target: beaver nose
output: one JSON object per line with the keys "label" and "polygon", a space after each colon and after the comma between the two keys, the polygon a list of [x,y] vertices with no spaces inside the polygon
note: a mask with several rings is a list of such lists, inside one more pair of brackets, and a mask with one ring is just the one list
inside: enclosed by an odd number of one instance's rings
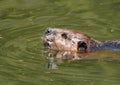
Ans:
{"label": "beaver nose", "polygon": [[47,28],[45,32],[45,34],[51,34],[52,31],[51,28]]}

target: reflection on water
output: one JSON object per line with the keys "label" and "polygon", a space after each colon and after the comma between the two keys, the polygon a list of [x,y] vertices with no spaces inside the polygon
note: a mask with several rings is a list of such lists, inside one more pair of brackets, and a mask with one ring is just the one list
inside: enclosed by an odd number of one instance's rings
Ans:
{"label": "reflection on water", "polygon": [[[53,66],[56,62],[56,64],[60,64],[66,62],[70,62],[76,60],[83,60],[84,59],[89,60],[87,59],[96,60],[94,59],[99,60],[104,60],[111,61],[115,60],[119,61],[120,60],[119,53],[120,55],[119,51],[105,50],[95,51],[97,52],[91,53],[80,53],[68,51],[58,51],[46,49],[44,49],[43,51],[44,53],[45,58],[46,56],[47,62],[48,63],[53,63]],[[50,68],[52,68],[51,66]],[[49,69],[49,66],[48,67]]]}
{"label": "reflection on water", "polygon": [[57,69],[58,68],[57,64],[60,64],[65,62],[69,62],[75,60],[80,60],[85,58],[87,54],[80,54],[76,52],[66,51],[58,51],[46,49],[47,50],[43,50],[43,55],[46,59],[46,68],[51,69]]}
{"label": "reflection on water", "polygon": [[[44,56],[46,56],[48,60],[48,57],[50,57],[50,59],[53,58],[54,57],[56,61],[57,59],[57,63],[61,63],[65,61],[63,60],[67,61],[80,60],[85,58],[87,54],[81,53],[83,54],[76,53],[78,52],[64,51],[59,51],[51,50],[47,49],[49,50],[44,50]],[[52,57],[51,56],[52,54]],[[52,61],[53,61],[53,60],[52,59]]]}
{"label": "reflection on water", "polygon": [[51,69],[57,69],[57,64],[55,62],[54,56],[50,53],[49,52],[47,59],[46,57],[47,61],[46,64],[46,68]]}

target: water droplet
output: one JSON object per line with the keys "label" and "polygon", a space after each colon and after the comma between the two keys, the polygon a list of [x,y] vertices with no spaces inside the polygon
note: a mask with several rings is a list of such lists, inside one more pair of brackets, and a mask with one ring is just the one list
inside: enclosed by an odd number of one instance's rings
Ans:
{"label": "water droplet", "polygon": [[0,36],[0,39],[4,37]]}
{"label": "water droplet", "polygon": [[113,28],[112,30],[111,28],[110,32],[114,32]]}
{"label": "water droplet", "polygon": [[19,60],[19,62],[23,62],[25,60]]}

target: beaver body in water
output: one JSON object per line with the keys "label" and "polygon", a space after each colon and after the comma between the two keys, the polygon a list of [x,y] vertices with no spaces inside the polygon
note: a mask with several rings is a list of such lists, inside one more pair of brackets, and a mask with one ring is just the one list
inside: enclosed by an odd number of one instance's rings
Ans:
{"label": "beaver body in water", "polygon": [[72,30],[67,29],[51,28],[47,28],[45,31],[45,32],[42,39],[43,41],[44,46],[45,48],[49,48],[53,50],[66,51],[78,52],[83,53],[88,53],[93,52],[100,49],[107,49],[116,50],[120,50],[120,40],[116,40],[110,41],[109,40],[105,41],[99,41],[94,39],[83,33]]}

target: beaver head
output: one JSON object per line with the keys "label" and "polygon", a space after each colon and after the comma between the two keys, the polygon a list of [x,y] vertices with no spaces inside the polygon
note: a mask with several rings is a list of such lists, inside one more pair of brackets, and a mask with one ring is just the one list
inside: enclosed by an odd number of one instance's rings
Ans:
{"label": "beaver head", "polygon": [[44,33],[43,38],[44,47],[47,48],[51,48],[49,49],[64,51],[62,50],[69,51],[82,52],[86,52],[84,51],[89,50],[89,46],[87,45],[89,45],[90,37],[89,37],[86,35],[82,33],[74,31],[74,30],[63,29],[55,28],[47,28]]}

